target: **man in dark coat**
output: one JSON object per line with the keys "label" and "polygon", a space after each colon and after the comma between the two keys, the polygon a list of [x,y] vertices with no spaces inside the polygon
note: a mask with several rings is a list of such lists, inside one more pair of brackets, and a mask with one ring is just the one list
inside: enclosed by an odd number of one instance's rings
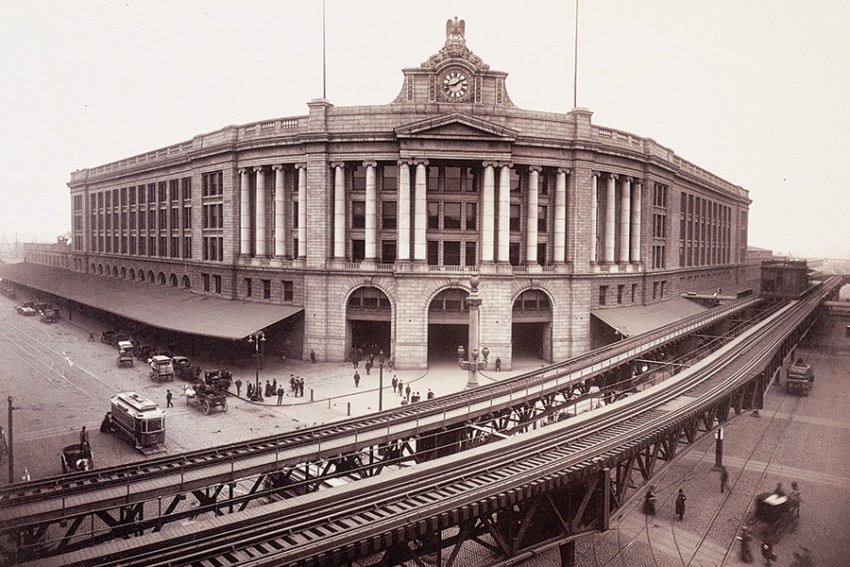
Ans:
{"label": "man in dark coat", "polygon": [[685,505],[686,497],[684,493],[682,488],[680,488],[676,499],[675,506],[676,513],[680,521],[682,520],[685,512]]}

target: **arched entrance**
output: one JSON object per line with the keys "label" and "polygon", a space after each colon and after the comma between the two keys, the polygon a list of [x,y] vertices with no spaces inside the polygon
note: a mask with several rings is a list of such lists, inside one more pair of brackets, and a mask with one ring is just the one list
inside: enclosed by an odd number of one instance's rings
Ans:
{"label": "arched entrance", "polygon": [[444,290],[437,294],[429,305],[428,316],[428,363],[456,361],[458,345],[468,349],[469,312],[466,302],[468,291],[461,289],[454,288]]}
{"label": "arched entrance", "polygon": [[354,351],[359,351],[361,358],[366,358],[371,353],[377,356],[381,350],[387,359],[392,356],[391,346],[392,342],[392,309],[389,299],[383,291],[374,287],[361,287],[352,292],[347,303],[346,314],[349,342],[349,355]]}
{"label": "arched entrance", "polygon": [[530,289],[525,291],[517,297],[512,306],[512,358],[515,362],[520,359],[542,360],[548,362],[552,362],[551,331],[552,311],[549,296],[541,290]]}

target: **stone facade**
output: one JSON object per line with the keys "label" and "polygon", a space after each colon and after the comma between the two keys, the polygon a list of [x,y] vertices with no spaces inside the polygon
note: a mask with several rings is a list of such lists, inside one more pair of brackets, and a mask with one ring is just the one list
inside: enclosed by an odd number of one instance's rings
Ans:
{"label": "stone facade", "polygon": [[505,88],[505,72],[494,71],[466,47],[462,26],[451,26],[443,48],[419,66],[405,69],[401,91],[391,105],[339,108],[324,99],[309,102],[309,114],[229,127],[159,150],[71,174],[73,243],[69,269],[125,278],[174,282],[190,291],[240,300],[303,305],[303,351],[286,355],[307,357],[312,350],[320,360],[342,360],[369,335],[401,367],[424,368],[437,342],[457,339],[456,334],[433,332],[462,326],[470,276],[479,275],[482,299],[480,340],[508,369],[517,348],[548,361],[574,356],[590,348],[591,310],[661,301],[688,290],[737,283],[746,270],[748,192],[696,166],[648,138],[592,124],[590,110],[576,109],[566,114],[529,111],[514,107]]}

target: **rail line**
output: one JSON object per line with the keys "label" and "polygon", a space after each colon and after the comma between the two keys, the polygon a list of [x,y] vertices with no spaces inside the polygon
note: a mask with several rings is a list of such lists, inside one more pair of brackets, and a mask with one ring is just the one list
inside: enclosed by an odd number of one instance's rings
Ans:
{"label": "rail line", "polygon": [[577,473],[593,474],[619,453],[722,398],[761,369],[789,333],[813,307],[807,302],[794,302],[703,361],[662,384],[601,410],[478,448],[330,490],[313,493],[182,528],[176,533],[159,532],[42,560],[41,565],[103,565],[120,559],[122,565],[165,565],[170,564],[217,565],[326,565],[379,551],[387,538],[401,527],[424,534],[428,526],[440,526],[462,510],[553,486],[561,486]]}
{"label": "rail line", "polygon": [[[108,488],[125,488],[140,481],[175,476],[180,480],[173,484],[183,489],[198,488],[208,482],[193,472],[218,464],[228,466],[232,474],[244,463],[262,456],[278,466],[300,464],[308,455],[318,458],[337,455],[344,449],[384,442],[438,428],[447,428],[499,409],[524,402],[530,396],[549,391],[557,391],[650,350],[759,304],[762,300],[757,297],[748,297],[671,324],[646,335],[633,337],[542,369],[476,388],[363,417],[343,420],[309,429],[144,461],[0,487],[0,524],[22,517],[19,507],[26,504],[45,503],[85,493],[97,493]],[[69,511],[65,501],[52,506],[47,505],[31,510],[43,512],[51,508]],[[126,489],[120,496],[125,499],[134,492]],[[105,501],[101,496],[93,496],[94,501]]]}

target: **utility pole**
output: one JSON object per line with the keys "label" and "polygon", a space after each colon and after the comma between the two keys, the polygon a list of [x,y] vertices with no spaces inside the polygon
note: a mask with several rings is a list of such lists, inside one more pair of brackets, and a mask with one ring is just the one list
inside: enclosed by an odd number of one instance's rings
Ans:
{"label": "utility pole", "polygon": [[15,482],[14,475],[13,437],[13,399],[10,395],[7,400],[8,402],[8,456],[9,460],[8,467],[8,481],[10,485]]}

